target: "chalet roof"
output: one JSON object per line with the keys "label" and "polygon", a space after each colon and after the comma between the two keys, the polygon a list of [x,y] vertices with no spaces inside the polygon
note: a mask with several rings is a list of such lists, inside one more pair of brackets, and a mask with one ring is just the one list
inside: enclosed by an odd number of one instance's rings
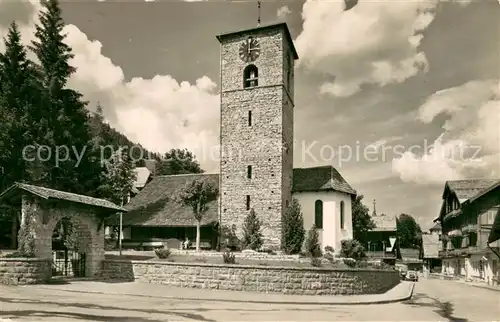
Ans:
{"label": "chalet roof", "polygon": [[471,198],[469,198],[468,202],[471,203],[475,201],[481,197],[487,194],[492,192],[496,189],[500,188],[500,179],[499,179],[491,185],[486,188],[481,190]]}
{"label": "chalet roof", "polygon": [[499,208],[495,217],[494,222],[491,229],[488,239],[488,244],[492,243],[500,239],[500,208]]}
{"label": "chalet roof", "polygon": [[371,218],[374,223],[376,227],[370,231],[397,231],[396,218],[397,217],[388,215],[382,214],[381,215],[373,216]]}
{"label": "chalet roof", "polygon": [[157,161],[153,159],[146,159],[148,160],[144,160],[144,164],[147,169],[149,170],[152,175],[155,175],[156,171],[157,163]]}
{"label": "chalet roof", "polygon": [[126,211],[126,210],[113,203],[108,200],[90,197],[88,196],[61,191],[39,186],[21,183],[16,183],[0,194],[0,200],[7,198],[11,196],[19,193],[19,191],[24,191],[32,194],[44,199],[56,199],[98,207],[116,211]]}
{"label": "chalet roof", "polygon": [[447,190],[448,189],[455,193],[461,204],[470,198],[471,198],[483,190],[500,181],[500,179],[471,179],[469,180],[462,180],[446,181],[445,185],[445,189],[443,193],[443,198],[444,200]]}
{"label": "chalet roof", "polygon": [[[500,179],[475,179],[473,180],[467,180],[447,181],[445,187],[443,198],[445,197],[447,191],[453,191],[457,196],[462,207],[454,210],[448,213],[444,216],[443,220],[448,220],[455,217],[459,216],[462,212],[461,208],[470,203],[476,200],[487,193],[488,193],[499,187]],[[444,214],[444,199],[441,208],[441,213]]]}
{"label": "chalet roof", "polygon": [[[180,203],[177,198],[186,185],[190,184],[193,180],[207,180],[219,188],[219,174],[190,174],[159,176],[154,177],[125,207],[129,212],[123,216],[123,225],[140,226],[195,226],[195,222],[192,210]],[[330,166],[315,167],[315,168],[293,169],[294,192],[333,191],[338,191],[350,194],[356,193],[335,169]],[[210,206],[202,221],[202,225],[209,225],[218,221],[218,203],[214,202]]]}
{"label": "chalet roof", "polygon": [[[196,225],[192,209],[183,205],[178,199],[182,190],[189,184],[196,180],[205,180],[211,183],[218,188],[219,184],[219,174],[185,174],[181,175],[157,176],[138,193],[125,207],[129,212],[123,216],[123,225],[144,226],[165,226],[167,222],[169,226],[187,227]],[[206,214],[203,217],[202,226],[206,226],[218,221],[218,205],[216,200],[210,204]]]}
{"label": "chalet roof", "polygon": [[423,258],[439,258],[438,254],[440,249],[441,243],[439,240],[439,236],[437,235],[427,234],[423,234],[422,236],[423,252]]}
{"label": "chalet roof", "polygon": [[319,166],[321,167],[301,168],[297,168],[293,169],[293,192],[322,191],[332,191],[330,190],[338,191],[354,195],[356,195],[356,191],[351,187],[336,169],[332,166]]}
{"label": "chalet roof", "polygon": [[442,228],[440,223],[436,223],[433,227],[430,228],[431,233],[433,231],[441,231]]}
{"label": "chalet roof", "polygon": [[134,183],[134,187],[137,188],[143,188],[146,184],[151,174],[151,171],[146,167],[137,167],[133,170],[136,174],[136,179]]}

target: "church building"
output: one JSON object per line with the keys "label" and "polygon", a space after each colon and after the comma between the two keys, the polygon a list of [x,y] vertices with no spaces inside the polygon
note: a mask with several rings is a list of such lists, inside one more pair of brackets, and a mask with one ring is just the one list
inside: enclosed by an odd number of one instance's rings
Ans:
{"label": "church building", "polygon": [[198,174],[163,176],[156,176],[134,197],[126,207],[130,212],[123,216],[124,239],[134,240],[152,238],[195,238],[195,223],[192,211],[178,204],[172,197],[193,180],[210,180],[219,188],[219,196],[203,219],[201,237],[207,248],[214,248],[217,239],[213,236],[217,226],[235,226],[237,234],[241,236],[241,226],[252,208],[261,221],[265,249],[280,249],[282,216],[294,197],[301,205],[306,231],[315,223],[319,231],[322,247],[330,246],[339,252],[341,239],[352,239],[352,214],[351,205],[356,193],[333,166],[321,166],[310,168],[293,168],[294,117],[294,64],[298,56],[286,23],[280,23],[216,36],[221,45],[220,104],[221,108],[220,145],[220,174]]}

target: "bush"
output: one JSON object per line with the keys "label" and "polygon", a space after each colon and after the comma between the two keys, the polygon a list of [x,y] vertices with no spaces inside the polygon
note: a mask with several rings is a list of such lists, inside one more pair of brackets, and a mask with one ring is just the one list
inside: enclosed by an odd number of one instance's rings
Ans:
{"label": "bush", "polygon": [[319,241],[319,236],[316,228],[314,224],[309,231],[308,234],[305,245],[306,255],[309,257],[321,257],[322,253]]}
{"label": "bush", "polygon": [[333,263],[335,259],[334,256],[334,251],[333,247],[329,246],[326,246],[324,249],[324,253],[323,257],[329,261],[331,263]]}
{"label": "bush", "polygon": [[328,252],[329,253],[326,253],[322,256],[326,259],[331,263],[332,263],[334,262],[334,258],[333,254]]}
{"label": "bush", "polygon": [[25,253],[21,251],[15,251],[11,253],[2,254],[0,257],[7,258],[34,258],[36,257],[34,253]]}
{"label": "bush", "polygon": [[227,264],[236,264],[236,261],[235,254],[229,251],[227,251],[223,253],[223,262]]}
{"label": "bush", "polygon": [[221,248],[224,249],[229,249],[233,251],[237,251],[241,250],[241,242],[237,236],[236,233],[236,227],[237,226],[233,225],[230,227],[226,226],[222,226],[221,229]]}
{"label": "bush", "polygon": [[171,250],[167,248],[162,248],[164,249],[155,249],[155,253],[158,258],[162,259],[166,259],[170,256],[171,252]]}
{"label": "bush", "polygon": [[332,253],[333,255],[334,251],[334,248],[331,246],[325,246],[324,249],[325,253]]}
{"label": "bush", "polygon": [[291,206],[287,208],[283,216],[282,221],[282,249],[285,254],[297,254],[301,251],[304,241],[305,237],[305,233],[303,217],[300,206],[299,202],[294,198],[292,201]]}
{"label": "bush", "polygon": [[356,260],[355,260],[351,258],[344,258],[343,261],[344,264],[351,268],[357,267],[356,266]]}
{"label": "bush", "polygon": [[322,266],[322,262],[320,258],[316,257],[312,257],[311,260],[311,265],[315,267],[320,267]]}
{"label": "bush", "polygon": [[242,228],[243,232],[243,236],[242,243],[244,249],[257,250],[261,248],[263,243],[261,229],[261,223],[257,217],[253,208],[250,212],[246,217]]}
{"label": "bush", "polygon": [[371,264],[372,269],[385,270],[395,270],[395,267],[384,262],[380,262]]}
{"label": "bush", "polygon": [[350,258],[358,260],[366,257],[364,248],[359,241],[355,240],[342,240],[341,243],[341,256],[345,258]]}
{"label": "bush", "polygon": [[355,261],[355,267],[358,268],[364,269],[365,268],[373,267],[373,264],[370,264],[366,261]]}

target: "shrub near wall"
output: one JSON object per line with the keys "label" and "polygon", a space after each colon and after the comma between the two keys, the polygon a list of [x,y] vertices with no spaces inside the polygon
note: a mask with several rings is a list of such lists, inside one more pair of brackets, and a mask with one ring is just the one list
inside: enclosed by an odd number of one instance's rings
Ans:
{"label": "shrub near wall", "polygon": [[17,285],[34,284],[47,282],[51,277],[51,264],[50,260],[47,260],[35,258],[0,258],[0,284]]}
{"label": "shrub near wall", "polygon": [[367,270],[346,270],[318,268],[269,267],[196,263],[178,263],[154,261],[130,261],[104,260],[101,273],[104,280],[121,280],[170,285],[178,287],[262,292],[304,295],[337,295],[378,294],[383,293],[400,283],[398,271]]}

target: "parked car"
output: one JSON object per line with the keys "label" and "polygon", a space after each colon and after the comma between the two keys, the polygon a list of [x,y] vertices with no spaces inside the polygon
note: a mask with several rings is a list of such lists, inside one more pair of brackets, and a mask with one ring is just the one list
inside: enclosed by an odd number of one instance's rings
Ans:
{"label": "parked car", "polygon": [[395,266],[396,268],[399,272],[400,278],[401,280],[405,280],[408,269],[407,265],[403,264],[396,264]]}
{"label": "parked car", "polygon": [[412,270],[408,270],[406,274],[406,275],[405,279],[409,281],[413,281],[418,282],[418,273],[416,271]]}

